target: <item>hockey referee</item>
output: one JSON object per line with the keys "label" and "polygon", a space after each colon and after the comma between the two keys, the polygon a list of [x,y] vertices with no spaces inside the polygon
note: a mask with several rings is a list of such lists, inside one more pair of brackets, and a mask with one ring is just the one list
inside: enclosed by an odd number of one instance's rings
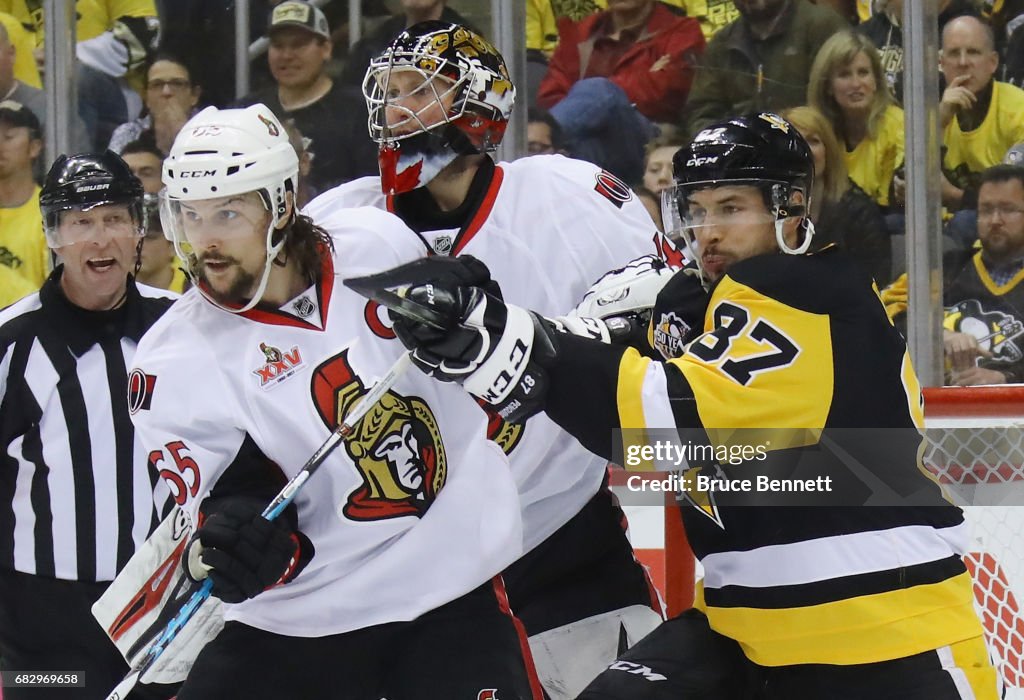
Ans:
{"label": "hockey referee", "polygon": [[[117,155],[111,152],[60,157],[48,172],[40,198],[47,244],[62,260],[39,291],[0,312],[0,668],[3,672],[5,700],[61,698],[103,698],[127,671],[127,665],[90,613],[90,607],[158,522],[168,492],[136,442],[128,409],[129,379],[127,371],[141,336],[173,302],[173,294],[134,283],[144,231],[142,184]],[[131,698],[161,698],[171,694],[151,686]]]}

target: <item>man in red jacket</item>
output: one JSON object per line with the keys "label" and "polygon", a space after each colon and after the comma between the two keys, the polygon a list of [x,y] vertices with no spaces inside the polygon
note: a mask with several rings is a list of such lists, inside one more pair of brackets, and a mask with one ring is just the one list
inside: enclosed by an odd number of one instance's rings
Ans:
{"label": "man in red jacket", "polygon": [[650,122],[676,120],[686,101],[694,73],[696,57],[704,50],[705,41],[697,20],[678,15],[665,4],[653,0],[608,0],[608,9],[575,22],[561,23],[559,42],[539,89],[537,104],[550,110],[566,132],[574,155],[602,165],[628,181],[638,181],[642,174],[644,144],[652,132]]}

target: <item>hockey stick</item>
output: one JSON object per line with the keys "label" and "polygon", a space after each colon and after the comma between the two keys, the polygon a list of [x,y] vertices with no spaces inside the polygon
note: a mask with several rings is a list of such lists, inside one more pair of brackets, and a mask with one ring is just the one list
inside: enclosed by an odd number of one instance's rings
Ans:
{"label": "hockey stick", "polygon": [[[409,367],[411,360],[411,354],[406,352],[390,367],[388,371],[350,412],[326,440],[308,460],[298,474],[292,478],[262,512],[262,516],[268,520],[274,520],[290,504],[308,480],[342,441],[351,434],[361,419],[390,389]],[[208,577],[169,622],[144,654],[133,663],[129,672],[108,696],[106,700],[124,700],[145,672],[149,670],[203,603],[211,596],[212,582]]]}

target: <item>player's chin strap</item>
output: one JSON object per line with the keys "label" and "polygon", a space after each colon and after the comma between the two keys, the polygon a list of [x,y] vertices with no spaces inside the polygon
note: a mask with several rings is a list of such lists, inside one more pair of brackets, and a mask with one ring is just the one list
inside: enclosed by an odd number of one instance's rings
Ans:
{"label": "player's chin strap", "polygon": [[[779,248],[784,254],[798,255],[806,253],[810,247],[815,231],[814,224],[806,214],[806,209],[802,205],[786,209],[778,209],[774,224],[776,241]],[[785,238],[784,226],[787,219],[793,216],[804,216],[800,226],[803,233],[802,241],[798,247],[792,248],[786,243]]]}
{"label": "player's chin strap", "polygon": [[[266,237],[266,258],[264,268],[258,285],[249,302],[240,307],[225,306],[212,297],[204,288],[202,284],[196,284],[200,292],[207,300],[228,312],[237,314],[246,312],[258,304],[264,295],[267,286],[274,261],[283,248],[287,239],[288,232],[287,227],[282,229],[278,228],[288,209],[282,204],[277,207],[276,212],[268,225]],[[295,212],[293,207],[290,216],[294,221]],[[275,243],[275,237],[279,240]]]}

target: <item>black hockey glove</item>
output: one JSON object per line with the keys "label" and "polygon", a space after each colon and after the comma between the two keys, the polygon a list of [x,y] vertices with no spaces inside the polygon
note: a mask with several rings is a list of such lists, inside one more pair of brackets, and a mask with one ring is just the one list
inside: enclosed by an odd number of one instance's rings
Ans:
{"label": "black hockey glove", "polygon": [[215,499],[201,508],[204,517],[187,550],[186,570],[192,579],[201,580],[208,575],[213,584],[212,594],[227,603],[239,603],[254,597],[263,591],[294,579],[312,558],[314,549],[309,539],[297,529],[297,513],[293,504],[271,522],[261,516],[266,503],[261,499],[245,496],[236,496]]}
{"label": "black hockey glove", "polygon": [[651,346],[666,360],[681,356],[690,342],[703,333],[704,321],[710,296],[702,283],[699,271],[693,262],[674,274],[657,295],[654,305],[651,320]]}
{"label": "black hockey glove", "polygon": [[490,279],[479,274],[483,264],[473,259],[457,258],[469,272],[460,273],[454,267],[440,268],[441,274],[431,282],[410,287],[405,294],[405,299],[445,320],[445,328],[440,329],[414,319],[400,310],[390,310],[395,333],[404,345],[411,350],[414,363],[426,374],[442,381],[459,382],[471,394],[494,406],[498,414],[507,421],[518,422],[542,410],[547,381],[546,374],[537,360],[554,356],[553,332],[545,320],[519,307],[504,304],[501,299],[476,286],[468,286],[463,279]]}

